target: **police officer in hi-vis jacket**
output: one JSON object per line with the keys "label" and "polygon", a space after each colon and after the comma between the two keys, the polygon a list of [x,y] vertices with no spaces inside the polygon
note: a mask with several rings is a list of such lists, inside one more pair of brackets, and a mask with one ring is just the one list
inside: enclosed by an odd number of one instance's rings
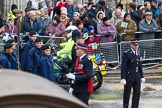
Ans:
{"label": "police officer in hi-vis jacket", "polygon": [[142,61],[141,52],[140,54],[138,47],[139,49],[139,40],[137,39],[132,39],[130,43],[130,49],[126,51],[125,51],[122,57],[121,72],[121,82],[124,86],[123,103],[123,108],[128,108],[129,106],[129,101],[132,87],[133,89],[132,105],[131,108],[138,108],[139,104],[141,88],[141,82],[145,82],[145,79],[143,74],[142,65]]}
{"label": "police officer in hi-vis jacket", "polygon": [[87,51],[87,45],[81,43],[77,43],[76,52],[78,58],[77,59],[75,65],[76,69],[76,73],[75,71],[73,75],[72,73],[66,74],[67,78],[74,80],[74,84],[72,94],[83,102],[88,105],[88,101],[90,96],[90,93],[93,92],[92,79],[91,80],[92,74],[92,70],[93,66],[91,60],[89,60],[86,53]]}

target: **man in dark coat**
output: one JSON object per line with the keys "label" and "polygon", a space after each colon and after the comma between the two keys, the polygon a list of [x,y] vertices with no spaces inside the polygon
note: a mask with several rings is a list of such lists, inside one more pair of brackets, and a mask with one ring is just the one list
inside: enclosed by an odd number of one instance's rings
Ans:
{"label": "man in dark coat", "polygon": [[14,39],[8,39],[10,40],[6,41],[6,44],[11,44],[13,49],[13,51],[11,55],[12,55],[11,64],[11,69],[13,69],[17,70],[18,68],[17,54],[16,48],[16,44]]}
{"label": "man in dark coat", "polygon": [[35,46],[29,50],[28,57],[27,55],[28,59],[27,70],[32,73],[38,75],[40,75],[40,64],[39,66],[40,59],[42,55],[42,51],[41,48],[43,44],[43,42],[41,38],[39,36],[35,41]]}
{"label": "man in dark coat", "polygon": [[12,45],[13,44],[7,43],[4,45],[4,51],[0,56],[0,68],[11,69],[11,65],[12,55],[13,50]]}
{"label": "man in dark coat", "polygon": [[54,70],[54,65],[52,59],[53,61],[53,58],[51,54],[49,53],[51,53],[51,49],[50,45],[46,44],[42,46],[43,54],[40,60],[40,68],[41,76],[53,82],[57,81],[56,80]]}
{"label": "man in dark coat", "polygon": [[75,43],[74,44],[72,48],[71,56],[72,58],[72,72],[74,72],[75,64],[77,58],[76,51],[76,43],[84,43],[84,39],[80,32],[78,31],[80,30],[74,30],[72,33],[72,41],[73,39]]}
{"label": "man in dark coat", "polygon": [[[86,52],[87,52],[87,48],[88,48],[85,44],[81,43],[78,43],[76,49],[76,53],[78,57],[76,61],[75,68],[76,66],[76,71],[73,75],[72,73],[66,74],[67,78],[74,80],[73,90],[72,90],[72,94],[82,101],[83,102],[88,105],[88,101],[90,96],[91,95],[89,94],[93,92],[92,79],[91,80],[92,75],[93,65],[90,59],[88,59]],[[71,89],[73,88],[69,88]]]}
{"label": "man in dark coat", "polygon": [[137,39],[132,39],[130,45],[131,48],[123,54],[122,58],[121,71],[121,82],[124,86],[123,103],[123,108],[128,108],[129,106],[129,101],[131,92],[131,88],[133,88],[132,107],[130,108],[138,108],[139,104],[140,95],[141,89],[141,82],[145,82],[145,79],[143,75],[142,64],[142,57],[138,49],[139,47],[139,40]]}
{"label": "man in dark coat", "polygon": [[30,35],[30,36],[29,40],[26,44],[22,49],[21,60],[21,70],[25,71],[29,71],[27,69],[27,59],[29,58],[27,58],[29,50],[33,47],[34,47],[35,43],[34,43],[36,39],[38,36],[39,35],[35,32],[31,32]]}
{"label": "man in dark coat", "polygon": [[36,32],[40,35],[42,31],[41,24],[41,22],[36,18],[36,14],[35,11],[30,11],[29,18],[24,21],[22,28],[22,33],[26,35],[25,40],[27,41],[31,31],[35,31]]}

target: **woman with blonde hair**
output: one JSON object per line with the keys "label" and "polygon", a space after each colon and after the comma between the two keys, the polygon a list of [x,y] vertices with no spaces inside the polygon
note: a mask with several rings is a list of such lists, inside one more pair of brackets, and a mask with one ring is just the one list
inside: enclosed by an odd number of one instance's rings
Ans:
{"label": "woman with blonde hair", "polygon": [[11,18],[9,18],[4,26],[0,28],[0,33],[7,33],[15,35],[18,35],[18,30],[17,26],[14,25],[14,20]]}

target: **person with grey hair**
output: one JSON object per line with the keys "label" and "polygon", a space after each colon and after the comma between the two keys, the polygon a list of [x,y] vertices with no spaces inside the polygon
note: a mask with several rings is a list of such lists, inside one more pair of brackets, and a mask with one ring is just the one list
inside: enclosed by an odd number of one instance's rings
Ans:
{"label": "person with grey hair", "polygon": [[159,28],[157,22],[154,20],[152,15],[154,14],[150,11],[146,11],[145,14],[145,20],[144,18],[141,22],[140,20],[139,26],[139,30],[145,32],[145,34],[141,34],[139,38],[142,40],[147,39],[155,39],[154,31],[155,33]]}
{"label": "person with grey hair", "polygon": [[111,21],[116,27],[117,25],[117,24],[123,20],[123,18],[122,14],[121,9],[117,8],[116,10],[115,8],[114,14],[111,19]]}
{"label": "person with grey hair", "polygon": [[67,0],[67,3],[65,7],[67,8],[67,12],[68,14],[67,15],[70,19],[71,21],[73,19],[73,15],[75,11],[76,13],[76,8],[74,7],[73,0]]}
{"label": "person with grey hair", "polygon": [[37,32],[39,35],[41,34],[42,30],[40,21],[36,18],[36,12],[34,11],[30,11],[29,15],[29,19],[28,17],[24,22],[22,29],[22,33],[26,35],[25,40],[27,41],[29,38],[30,32],[33,31]]}
{"label": "person with grey hair", "polygon": [[48,24],[52,23],[52,21],[51,17],[49,17],[48,13],[48,9],[46,8],[41,8],[40,11],[41,13],[39,18],[37,19],[40,21],[41,25],[42,31],[40,35],[45,35],[45,29],[50,25]]}

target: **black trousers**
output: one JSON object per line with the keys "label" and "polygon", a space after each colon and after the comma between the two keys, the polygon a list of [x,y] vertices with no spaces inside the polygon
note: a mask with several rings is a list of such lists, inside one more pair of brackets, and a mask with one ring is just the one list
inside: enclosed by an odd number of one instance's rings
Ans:
{"label": "black trousers", "polygon": [[124,87],[123,102],[123,108],[128,108],[129,104],[129,102],[131,91],[132,87],[133,89],[132,103],[132,107],[130,108],[138,108],[139,104],[140,97],[141,87],[141,82],[140,81],[138,82],[129,82],[127,81],[126,85]]}
{"label": "black trousers", "polygon": [[73,93],[73,95],[84,103],[88,105],[89,97],[90,99],[90,93],[86,92],[82,93]]}

